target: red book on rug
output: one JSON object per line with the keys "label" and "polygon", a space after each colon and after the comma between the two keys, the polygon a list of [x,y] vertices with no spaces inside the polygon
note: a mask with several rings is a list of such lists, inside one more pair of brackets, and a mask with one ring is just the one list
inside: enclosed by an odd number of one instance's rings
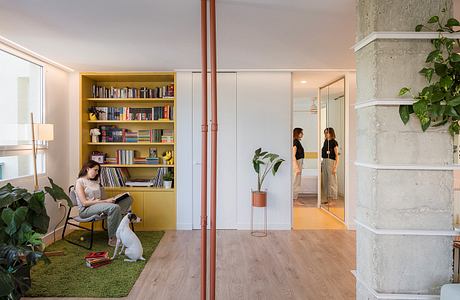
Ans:
{"label": "red book on rug", "polygon": [[99,252],[91,252],[87,254],[84,258],[87,259],[104,258],[109,258],[108,253],[107,251],[101,251]]}

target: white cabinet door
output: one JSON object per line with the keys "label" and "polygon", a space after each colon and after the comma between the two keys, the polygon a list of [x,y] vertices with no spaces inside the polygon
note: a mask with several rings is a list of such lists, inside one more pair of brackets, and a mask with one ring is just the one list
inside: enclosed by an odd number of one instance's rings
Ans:
{"label": "white cabinet door", "polygon": [[[237,211],[236,196],[237,191],[236,180],[236,132],[237,128],[236,119],[236,98],[237,94],[236,85],[236,73],[218,73],[217,79],[218,125],[217,196],[217,217],[217,229],[236,229],[237,218],[236,209]],[[202,115],[201,96],[201,73],[194,73],[193,77],[193,188],[193,229],[200,229],[201,205],[201,119]],[[209,120],[208,126],[209,130],[208,135],[208,183],[210,183],[210,169],[211,124]],[[209,74],[208,76],[208,118],[211,119],[210,103],[211,103]],[[208,188],[208,228],[210,218],[209,209],[210,205],[209,198],[209,185]]]}

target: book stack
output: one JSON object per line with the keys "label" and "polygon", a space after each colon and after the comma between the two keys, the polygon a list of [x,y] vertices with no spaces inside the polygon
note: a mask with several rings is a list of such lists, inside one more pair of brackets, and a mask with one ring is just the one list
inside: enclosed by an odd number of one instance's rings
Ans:
{"label": "book stack", "polygon": [[137,143],[138,141],[138,132],[127,131],[123,131],[123,142],[133,143]]}
{"label": "book stack", "polygon": [[102,251],[100,252],[91,252],[89,253],[85,256],[86,266],[90,268],[97,268],[108,264],[112,262],[109,256],[107,251]]}
{"label": "book stack", "polygon": [[145,159],[147,164],[154,165],[160,164],[159,163],[159,158],[157,157],[149,157]]}
{"label": "book stack", "polygon": [[133,163],[136,164],[147,164],[147,161],[145,157],[144,158],[140,157],[136,157],[133,159]]}
{"label": "book stack", "polygon": [[139,130],[138,133],[138,142],[151,142],[152,136],[152,131],[150,130]]}
{"label": "book stack", "polygon": [[170,129],[165,129],[162,131],[161,142],[164,143],[173,143],[174,141],[174,131]]}

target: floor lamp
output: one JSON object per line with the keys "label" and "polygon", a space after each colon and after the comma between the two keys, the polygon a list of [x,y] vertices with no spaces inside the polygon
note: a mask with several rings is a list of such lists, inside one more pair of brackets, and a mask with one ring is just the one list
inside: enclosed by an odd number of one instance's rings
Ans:
{"label": "floor lamp", "polygon": [[31,111],[31,123],[32,143],[34,175],[34,191],[37,191],[39,189],[37,171],[37,166],[36,162],[37,150],[36,141],[52,141],[54,138],[54,124],[44,124],[38,123],[34,125],[33,114]]}

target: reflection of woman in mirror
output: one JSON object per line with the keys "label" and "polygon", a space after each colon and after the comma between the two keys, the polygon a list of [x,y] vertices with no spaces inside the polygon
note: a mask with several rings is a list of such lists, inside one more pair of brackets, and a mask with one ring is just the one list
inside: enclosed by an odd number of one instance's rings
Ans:
{"label": "reflection of woman in mirror", "polygon": [[302,145],[300,141],[303,136],[303,128],[295,128],[293,131],[293,156],[292,154],[293,162],[293,170],[294,174],[293,189],[293,200],[297,200],[300,188],[301,182],[301,175],[302,171],[304,154],[304,150]]}
{"label": "reflection of woman in mirror", "polygon": [[329,127],[324,130],[325,140],[322,149],[322,161],[321,166],[323,193],[327,194],[327,201],[322,203],[327,203],[332,200],[337,200],[338,196],[337,169],[339,162],[338,144],[335,138],[336,138],[334,129]]}

